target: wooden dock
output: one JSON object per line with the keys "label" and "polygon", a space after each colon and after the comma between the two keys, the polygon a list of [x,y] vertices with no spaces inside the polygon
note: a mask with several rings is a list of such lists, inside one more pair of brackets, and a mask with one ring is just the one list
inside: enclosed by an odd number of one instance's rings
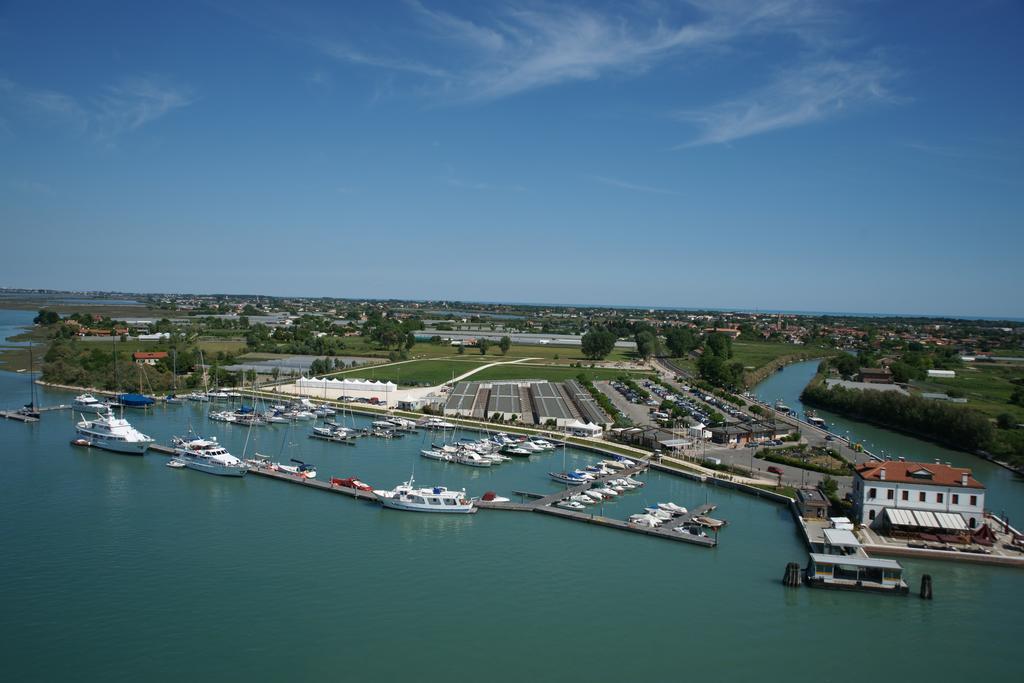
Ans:
{"label": "wooden dock", "polygon": [[[702,505],[685,515],[679,516],[659,527],[649,528],[587,512],[557,508],[554,504],[594,486],[601,486],[611,479],[628,477],[646,470],[646,465],[640,465],[592,481],[581,486],[569,488],[552,494],[542,494],[520,491],[512,492],[525,498],[533,498],[530,502],[502,502],[475,500],[475,507],[479,509],[542,513],[568,520],[581,522],[709,548],[717,546],[717,537],[704,537],[672,531],[672,528],[692,522],[694,517],[704,515],[717,507],[710,504]],[[378,497],[371,492],[333,485],[327,481],[308,478],[293,474],[250,465],[249,470],[250,474],[370,502],[379,503]],[[148,451],[166,455],[174,455],[174,448],[153,443]]]}
{"label": "wooden dock", "polygon": [[331,492],[362,500],[379,503],[379,499],[374,493],[336,485],[317,479],[311,479],[298,475],[277,471],[264,467],[255,467],[250,464],[249,473],[251,474],[311,488],[327,492]]}
{"label": "wooden dock", "polygon": [[712,537],[705,537],[672,531],[671,527],[677,526],[683,523],[681,518],[668,521],[658,527],[648,527],[631,524],[625,521],[594,515],[579,511],[567,510],[551,506],[534,508],[534,511],[559,517],[597,525],[651,536],[668,540],[683,542],[710,548],[717,546],[717,540]]}
{"label": "wooden dock", "polygon": [[[646,527],[588,512],[558,508],[556,504],[574,495],[580,494],[593,487],[602,487],[610,480],[629,477],[647,470],[647,464],[641,464],[591,481],[550,494],[541,494],[515,490],[512,494],[521,496],[525,502],[488,502],[480,501],[476,504],[483,509],[538,512],[562,518],[646,535],[706,547],[716,547],[717,537],[706,537],[672,531],[677,527],[692,523],[695,517],[702,516],[714,510],[716,506],[711,504],[702,505],[684,515],[678,516],[657,527]],[[525,503],[526,498],[534,499]]]}
{"label": "wooden dock", "polygon": [[[19,410],[13,411],[0,411],[0,416],[6,419],[18,421],[25,423],[32,423],[39,422],[40,418],[24,414]],[[34,410],[41,414],[47,412],[69,409],[72,407],[66,404],[61,404],[52,406],[38,407]]]}
{"label": "wooden dock", "polygon": [[333,443],[337,443],[354,446],[356,445],[357,437],[355,436],[344,437],[328,436],[315,433],[309,433],[309,438],[316,439]]}
{"label": "wooden dock", "polygon": [[0,415],[6,419],[20,421],[26,423],[32,423],[39,422],[39,418],[37,417],[26,415],[17,411],[1,411]]}

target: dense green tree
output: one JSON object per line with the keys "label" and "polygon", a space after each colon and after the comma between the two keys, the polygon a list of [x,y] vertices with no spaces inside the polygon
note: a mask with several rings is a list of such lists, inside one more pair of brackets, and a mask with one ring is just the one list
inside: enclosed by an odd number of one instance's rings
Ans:
{"label": "dense green tree", "polygon": [[642,330],[635,335],[635,340],[637,347],[637,354],[641,357],[646,359],[651,357],[656,354],[657,348],[657,337],[651,330]]}
{"label": "dense green tree", "polygon": [[55,324],[61,320],[60,316],[57,312],[41,309],[38,314],[33,320],[33,324],[46,325]]}
{"label": "dense green tree", "polygon": [[674,357],[684,357],[690,353],[696,347],[697,343],[696,339],[692,331],[688,328],[679,326],[674,326],[666,333],[666,345],[671,356]]}
{"label": "dense green tree", "polygon": [[831,364],[843,378],[849,379],[854,376],[859,372],[860,362],[856,356],[846,353],[842,353],[831,359]]}
{"label": "dense green tree", "polygon": [[480,338],[478,341],[478,347],[480,351],[481,355],[486,355],[491,343],[487,338]]}
{"label": "dense green tree", "polygon": [[615,334],[609,330],[601,327],[596,327],[591,329],[581,337],[581,350],[585,357],[595,360],[605,358],[613,350],[617,338]]}
{"label": "dense green tree", "polygon": [[511,341],[510,337],[506,335],[507,336],[502,336],[498,344],[502,354],[503,355],[507,354],[511,346]]}
{"label": "dense green tree", "polygon": [[731,338],[727,335],[720,333],[714,333],[707,335],[705,342],[705,348],[715,355],[720,357],[724,360],[731,358],[733,354],[732,343]]}

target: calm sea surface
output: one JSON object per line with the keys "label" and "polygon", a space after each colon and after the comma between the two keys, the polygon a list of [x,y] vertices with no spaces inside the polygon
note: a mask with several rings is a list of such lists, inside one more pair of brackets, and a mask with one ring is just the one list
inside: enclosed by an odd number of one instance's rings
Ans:
{"label": "calm sea surface", "polygon": [[[947,680],[958,676],[1015,678],[1011,645],[1019,639],[1018,620],[1024,605],[1024,571],[906,561],[913,586],[927,570],[935,578],[935,601],[781,587],[786,562],[807,560],[787,509],[759,499],[652,473],[645,488],[606,506],[605,513],[622,519],[649,503],[671,500],[690,506],[710,500],[719,504],[718,516],[729,520],[718,549],[708,550],[527,513],[484,511],[468,517],[404,513],[255,476],[236,481],[167,468],[161,454],[139,458],[74,448],[71,413],[50,412],[35,426],[0,420],[0,643],[2,680],[246,680],[250,681],[374,679],[523,681],[580,678],[590,681],[789,680],[803,672],[823,681],[858,681],[873,670],[898,680]],[[469,493],[554,490],[545,472],[598,459],[573,448],[483,470],[425,460],[417,454],[429,438],[418,435],[392,441],[365,439],[353,448],[306,439],[307,424],[293,430],[276,425],[255,429],[248,450],[315,462],[322,476],[357,476],[374,485],[390,487],[414,473],[419,483],[466,487]],[[192,427],[219,438],[237,456],[245,449],[246,429],[210,422],[195,404],[125,414],[135,425],[164,443]],[[0,371],[0,406],[18,406],[28,395],[27,376]],[[43,390],[43,405],[69,401],[69,394]]]}

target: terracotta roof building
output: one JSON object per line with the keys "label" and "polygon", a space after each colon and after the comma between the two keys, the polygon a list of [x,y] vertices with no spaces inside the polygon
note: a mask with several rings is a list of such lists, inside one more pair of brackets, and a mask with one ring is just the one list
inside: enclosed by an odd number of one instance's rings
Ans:
{"label": "terracotta roof building", "polygon": [[895,461],[879,461],[861,464],[855,468],[853,486],[854,513],[862,523],[875,526],[876,521],[881,522],[886,510],[903,510],[913,512],[952,514],[961,516],[968,527],[974,529],[984,516],[985,486],[974,478],[970,469],[935,463]]}
{"label": "terracotta roof building", "polygon": [[162,352],[133,352],[133,361],[137,364],[155,365],[158,361],[167,357],[169,353],[160,351]]}

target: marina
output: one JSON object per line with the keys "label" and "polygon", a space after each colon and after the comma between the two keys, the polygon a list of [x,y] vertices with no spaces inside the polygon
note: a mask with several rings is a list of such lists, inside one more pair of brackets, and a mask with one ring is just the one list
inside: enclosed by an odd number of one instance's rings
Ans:
{"label": "marina", "polygon": [[[388,661],[387,649],[342,616],[354,608],[371,614],[379,605],[360,594],[325,612],[319,596],[336,594],[340,567],[378,588],[417,604],[434,591],[443,592],[445,604],[472,618],[482,605],[517,623],[520,612],[557,623],[557,606],[572,602],[576,614],[600,623],[588,577],[597,565],[605,575],[643,573],[648,580],[632,584],[632,609],[620,623],[635,628],[675,624],[680,609],[711,612],[726,604],[758,606],[749,624],[768,634],[780,611],[802,615],[789,626],[792,637],[813,637],[803,625],[806,614],[838,614],[853,628],[870,628],[878,598],[820,590],[786,591],[783,606],[777,574],[788,561],[807,556],[786,506],[718,485],[726,483],[659,471],[668,467],[654,462],[641,477],[647,486],[578,512],[552,507],[532,515],[540,498],[516,496],[517,491],[563,500],[567,489],[546,478],[549,471],[582,469],[608,456],[569,447],[563,467],[561,450],[517,457],[499,467],[475,468],[423,459],[417,454],[442,436],[410,435],[402,439],[360,439],[350,448],[305,436],[312,423],[294,426],[291,440],[304,446],[294,457],[319,465],[316,480],[274,470],[250,469],[249,477],[233,479],[173,471],[164,465],[174,456],[170,438],[200,424],[235,454],[278,451],[287,425],[254,426],[246,449],[247,427],[205,421],[205,403],[190,402],[125,413],[135,427],[157,439],[142,459],[67,445],[79,416],[68,413],[29,426],[7,426],[5,438],[35,463],[15,468],[0,486],[6,501],[34,511],[33,537],[12,535],[11,553],[0,560],[9,576],[19,575],[12,557],[39,552],[49,563],[74,562],[77,570],[100,571],[163,610],[160,628],[188,628],[190,614],[228,605],[209,595],[169,599],[145,593],[132,573],[98,564],[91,544],[51,544],[44,539],[64,537],[68,525],[87,528],[90,539],[109,523],[117,526],[154,582],[165,585],[176,580],[178,563],[164,560],[167,551],[210,570],[223,568],[265,594],[259,612],[245,612],[245,622],[271,629],[284,618],[290,631],[278,639],[294,648],[326,634],[339,635],[377,661]],[[889,618],[912,621],[921,618],[920,605],[971,620],[984,608],[987,621],[966,638],[968,646],[985,653],[999,623],[1009,623],[1018,605],[999,596],[1013,595],[1018,573],[979,565],[985,581],[956,581],[954,567],[913,559],[899,559],[915,582],[925,572],[935,577],[936,600],[883,601]],[[463,487],[475,498],[494,490],[514,499],[508,503],[475,500],[482,513],[471,515],[424,515],[383,510],[369,492],[330,483],[355,475],[376,489],[406,480],[415,461],[417,482]],[[678,501],[696,515],[710,496],[729,521],[727,542],[697,553],[665,540],[657,529],[628,529],[628,517],[661,501]],[[85,591],[59,591],[60,603],[36,596],[31,602],[33,613],[57,614],[101,608]],[[463,654],[463,662],[514,667],[510,656],[494,648],[485,648],[479,659]],[[581,624],[562,634],[565,644],[579,646],[599,636],[596,626]],[[436,570],[421,563],[440,553],[460,556],[460,573]],[[393,558],[411,555],[419,561],[419,577],[410,582],[394,569]],[[42,388],[41,404],[66,404],[76,395]],[[690,636],[695,645],[713,652],[720,647],[713,631]],[[89,652],[68,641],[63,646],[84,660],[106,648],[93,642]],[[214,508],[230,516],[230,528],[204,522]],[[261,658],[260,668],[286,677],[291,668]],[[432,657],[407,630],[411,657]],[[120,646],[141,646],[142,638],[119,630]],[[55,493],[29,503],[23,492],[41,487]],[[85,504],[94,517],[52,513]],[[463,571],[486,577],[503,576],[467,586]],[[13,375],[9,385],[12,405],[24,389]],[[368,430],[375,418],[355,415],[353,427]],[[30,652],[35,627],[15,639]],[[456,624],[444,631],[453,640],[470,636]],[[28,603],[15,596],[8,609],[25,614]],[[657,631],[650,637],[659,648],[672,646]],[[692,672],[714,677],[714,669],[697,664]],[[529,593],[513,589],[519,579],[534,586]],[[560,664],[541,658],[537,664],[558,671]],[[338,667],[346,663],[328,653],[324,661]],[[632,668],[610,666],[615,675],[626,676]],[[102,609],[120,614],[121,607],[104,602]],[[343,496],[311,496],[305,488]],[[783,640],[769,637],[764,645],[778,647]],[[175,602],[183,602],[189,609],[177,615]],[[184,668],[171,665],[170,674],[184,675]],[[667,600],[664,586],[677,586]],[[527,638],[523,647],[541,647]],[[428,598],[427,607],[443,608]]]}

